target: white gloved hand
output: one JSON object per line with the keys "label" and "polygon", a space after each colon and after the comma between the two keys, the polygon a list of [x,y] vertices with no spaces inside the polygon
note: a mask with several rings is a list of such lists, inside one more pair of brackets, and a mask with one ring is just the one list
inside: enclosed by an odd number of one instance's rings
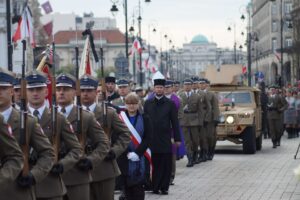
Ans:
{"label": "white gloved hand", "polygon": [[131,152],[127,154],[128,159],[134,162],[139,161],[140,160],[138,155],[134,152]]}

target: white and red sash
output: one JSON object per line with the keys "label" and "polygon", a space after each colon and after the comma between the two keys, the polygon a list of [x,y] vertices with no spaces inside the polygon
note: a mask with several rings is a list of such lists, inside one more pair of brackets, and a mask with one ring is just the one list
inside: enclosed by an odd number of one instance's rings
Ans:
{"label": "white and red sash", "polygon": [[[125,112],[123,110],[119,115],[120,119],[124,122],[130,131],[131,135],[131,140],[135,146],[136,147],[140,145],[142,140],[139,134],[135,128],[133,126],[127,116]],[[150,173],[152,173],[153,165],[152,167],[151,151],[148,147],[147,149],[144,154],[144,155],[149,162],[150,164]]]}

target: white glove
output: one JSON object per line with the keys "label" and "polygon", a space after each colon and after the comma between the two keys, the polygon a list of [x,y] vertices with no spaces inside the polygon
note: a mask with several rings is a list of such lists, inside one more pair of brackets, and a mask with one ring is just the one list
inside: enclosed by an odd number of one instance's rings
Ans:
{"label": "white glove", "polygon": [[138,155],[134,152],[131,152],[127,154],[128,159],[134,162],[139,161],[140,160]]}

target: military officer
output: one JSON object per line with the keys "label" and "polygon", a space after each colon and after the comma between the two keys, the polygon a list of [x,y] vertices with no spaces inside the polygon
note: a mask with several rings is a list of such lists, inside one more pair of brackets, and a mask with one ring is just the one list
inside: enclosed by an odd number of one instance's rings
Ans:
{"label": "military officer", "polygon": [[93,180],[90,185],[91,193],[91,200],[105,199],[106,200],[114,200],[115,178],[121,174],[116,160],[127,148],[130,141],[130,133],[128,129],[124,123],[120,119],[118,115],[114,109],[103,105],[104,102],[100,102],[100,104],[96,104],[96,101],[98,80],[93,77],[89,75],[84,75],[80,80],[81,97],[81,101],[83,105],[83,108],[91,112],[95,115],[97,121],[101,124],[105,131],[108,137],[111,142],[110,146],[110,150],[103,161],[92,170],[92,178]]}
{"label": "military officer", "polygon": [[269,87],[270,93],[270,94],[267,107],[268,107],[268,114],[269,130],[273,145],[273,149],[280,145],[281,134],[282,120],[282,112],[286,109],[288,105],[285,99],[280,96],[277,92],[276,90],[276,86],[273,85]]}
{"label": "military officer", "polygon": [[125,108],[125,99],[126,95],[130,92],[129,83],[127,80],[121,79],[117,82],[117,83],[119,95],[120,95],[119,98],[113,100],[112,103],[112,104],[121,108]]}
{"label": "military officer", "polygon": [[210,91],[209,90],[209,84],[210,84],[209,80],[205,79],[203,80],[205,81],[201,81],[200,85],[200,89],[205,93],[208,100],[211,106],[211,114],[209,120],[208,118],[208,123],[206,129],[206,136],[208,144],[208,149],[207,158],[208,160],[212,160],[213,159],[216,143],[216,129],[217,123],[218,125],[220,111],[219,110],[218,98],[216,94],[214,92]]}
{"label": "military officer", "polygon": [[[3,194],[0,194],[1,198],[7,199],[22,200],[30,200],[35,199],[35,195],[33,189],[33,185],[42,181],[47,175],[51,169],[54,161],[54,152],[52,147],[48,139],[42,130],[36,119],[31,115],[27,115],[26,131],[28,144],[28,148],[31,149],[30,152],[35,151],[37,156],[35,160],[30,163],[29,169],[30,169],[28,174],[23,175],[23,173],[19,175],[15,182],[7,186],[7,188]],[[14,78],[11,73],[1,68],[0,69],[0,78],[1,82],[0,89],[0,114],[2,114],[6,123],[11,127],[12,133],[19,142],[20,140],[20,125],[21,127],[20,119],[20,115],[19,111],[12,107],[13,86],[13,82]],[[26,159],[25,162],[29,162]]]}
{"label": "military officer", "polygon": [[107,97],[107,101],[110,102],[114,100],[115,99],[119,98],[119,94],[116,91],[116,81],[115,77],[110,76],[106,76],[108,77],[105,77],[106,91]]}
{"label": "military officer", "polygon": [[57,146],[53,146],[57,159],[60,155],[60,159],[55,163],[47,177],[35,186],[36,195],[37,199],[46,200],[62,200],[67,191],[61,177],[61,173],[65,173],[75,165],[79,159],[82,152],[81,147],[75,134],[71,126],[71,125],[63,115],[58,112],[56,116],[57,125],[55,130],[57,135],[54,137],[52,133],[52,122],[51,113],[45,102],[45,99],[48,93],[47,86],[47,77],[43,73],[36,71],[31,71],[26,75],[27,85],[28,107],[30,112],[35,116],[36,116],[45,134],[53,144],[56,139]]}
{"label": "military officer", "polygon": [[137,87],[136,89],[135,87],[135,92],[139,97],[140,101],[140,105],[143,106],[144,106],[145,101],[144,98],[144,92],[142,87]]}
{"label": "military officer", "polygon": [[104,158],[107,154],[109,150],[109,143],[108,139],[100,125],[96,120],[93,114],[87,111],[83,110],[81,119],[82,129],[80,133],[78,133],[77,124],[78,126],[77,117],[77,106],[73,105],[73,100],[75,96],[75,79],[72,75],[68,74],[60,74],[56,80],[56,96],[58,105],[58,109],[68,120],[77,134],[80,143],[85,153],[77,163],[76,166],[71,169],[67,172],[63,174],[63,180],[67,188],[67,198],[70,200],[90,200],[90,190],[89,184],[91,180],[91,170],[99,164]]}
{"label": "military officer", "polygon": [[23,165],[23,161],[24,161],[22,152],[16,140],[10,131],[11,131],[7,123],[4,122],[4,118],[0,113],[0,167],[0,193],[4,195],[6,185],[11,185],[11,182],[15,181],[15,180],[20,173],[22,169]]}
{"label": "military officer", "polygon": [[192,85],[193,83],[191,79],[185,79],[183,83],[184,85],[184,91],[179,95],[181,102],[179,113],[179,121],[181,126],[182,126],[185,144],[186,146],[188,162],[186,166],[191,168],[195,164],[199,163],[197,159],[199,142],[199,128],[202,124],[199,115],[203,112],[201,104],[201,100],[198,94],[192,92]]}

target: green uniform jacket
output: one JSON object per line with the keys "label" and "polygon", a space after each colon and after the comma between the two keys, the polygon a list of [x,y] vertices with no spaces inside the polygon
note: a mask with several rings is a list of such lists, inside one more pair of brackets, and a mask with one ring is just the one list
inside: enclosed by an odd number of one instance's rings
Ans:
{"label": "green uniform jacket", "polygon": [[219,119],[220,112],[219,107],[218,99],[217,95],[214,92],[208,91],[206,92],[205,93],[207,98],[211,106],[211,117],[210,117],[208,122],[218,121]]}
{"label": "green uniform jacket", "polygon": [[[65,156],[57,162],[62,164],[64,168],[64,173],[73,168],[79,159],[82,154],[81,147],[75,134],[72,129],[69,121],[61,114],[57,112],[57,133],[60,140],[60,146],[64,145],[64,148],[68,149]],[[36,192],[36,196],[39,198],[46,198],[62,196],[67,192],[66,188],[62,180],[61,176],[57,176],[50,173],[43,181],[39,183],[35,186]],[[49,109],[45,108],[40,121],[40,124],[45,134],[49,139],[52,144],[52,131],[51,113]],[[61,152],[59,150],[57,153]]]}
{"label": "green uniform jacket", "polygon": [[[109,139],[112,143],[111,144],[111,148],[118,158],[126,149],[131,140],[130,135],[129,129],[127,127],[124,122],[122,122],[115,110],[111,108],[107,107],[106,121],[104,121],[103,108],[102,104],[98,104],[95,109],[94,112],[97,121],[104,127],[109,130],[107,134]],[[120,172],[116,159],[109,161],[102,161],[98,166],[93,169],[92,174],[93,182],[101,181],[109,178],[113,178],[119,176]],[[112,141],[112,137],[114,138]]]}
{"label": "green uniform jacket", "polygon": [[7,124],[5,123],[2,115],[0,115],[0,160],[1,158],[0,165],[0,192],[3,195],[5,191],[5,187],[8,185],[12,185],[12,184],[21,171],[23,166],[23,155],[19,146],[13,135],[10,135]]}
{"label": "green uniform jacket", "polygon": [[[88,155],[83,156],[92,161],[93,168],[97,167],[107,154],[109,150],[109,143],[108,139],[100,125],[96,120],[93,114],[87,111],[83,110],[82,112],[83,128],[82,133],[87,140],[89,140],[94,147],[92,152]],[[74,185],[87,184],[91,182],[91,175],[90,171],[82,171],[76,166],[67,172],[63,174],[63,179],[66,185]],[[69,122],[71,123],[76,134],[77,132],[77,109],[75,105],[74,105],[68,117]]]}
{"label": "green uniform jacket", "polygon": [[187,97],[186,92],[182,92],[179,97],[180,97],[181,101],[180,109],[178,115],[179,121],[181,126],[199,126],[203,125],[203,119],[201,119],[201,118],[203,111],[202,100],[198,94],[191,92],[191,93],[190,97]]}
{"label": "green uniform jacket", "polygon": [[203,122],[209,122],[211,120],[212,114],[212,110],[211,105],[209,101],[206,93],[200,90],[198,90],[197,93],[200,97],[201,101],[201,104],[203,111],[204,112],[200,113],[200,122],[201,120],[203,125]]}
{"label": "green uniform jacket", "polygon": [[[118,98],[113,100],[111,103],[116,106],[125,106],[125,99],[123,96],[122,98],[120,97]],[[122,99],[123,97],[123,101]]]}
{"label": "green uniform jacket", "polygon": [[[54,152],[52,147],[47,137],[43,132],[40,126],[35,118],[28,114],[27,121],[27,130],[29,145],[37,154],[37,160],[35,165],[31,166],[30,170],[37,184],[40,182],[47,176],[53,165],[54,159]],[[10,186],[5,192],[6,193],[0,196],[5,199],[21,200],[34,199],[35,194],[33,188],[27,189],[20,188],[15,182],[14,185]],[[11,126],[13,134],[19,142],[20,137],[20,112],[13,108],[10,116],[7,123]]]}
{"label": "green uniform jacket", "polygon": [[268,100],[268,118],[271,119],[280,119],[282,118],[282,114],[284,111],[284,110],[288,108],[288,104],[286,100],[279,95],[275,95],[275,97],[269,97]]}

